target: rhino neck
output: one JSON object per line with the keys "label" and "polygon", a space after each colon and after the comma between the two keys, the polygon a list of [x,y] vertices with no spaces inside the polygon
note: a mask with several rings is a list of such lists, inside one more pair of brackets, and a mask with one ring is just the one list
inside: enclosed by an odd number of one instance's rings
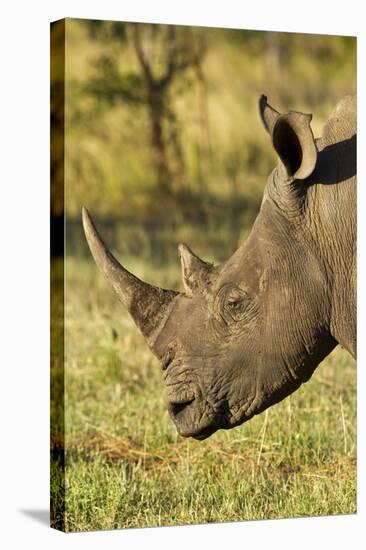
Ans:
{"label": "rhino neck", "polygon": [[330,329],[334,338],[354,356],[356,351],[356,176],[332,183],[318,173],[319,179],[323,179],[323,182],[315,183],[310,190],[307,201],[306,226],[311,235],[313,246],[319,248],[318,255],[329,286],[331,290],[331,299]]}
{"label": "rhino neck", "polygon": [[317,141],[318,153],[318,162],[307,193],[305,213],[305,225],[315,246],[319,247],[319,257],[331,289],[331,313],[330,326],[333,337],[354,356],[356,345],[356,116],[355,98],[348,96],[339,103],[325,126],[323,137]]}

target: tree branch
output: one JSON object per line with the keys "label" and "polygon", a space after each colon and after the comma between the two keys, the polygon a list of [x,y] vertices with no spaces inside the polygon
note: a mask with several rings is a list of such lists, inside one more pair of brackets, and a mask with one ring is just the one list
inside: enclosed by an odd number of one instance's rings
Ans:
{"label": "tree branch", "polygon": [[132,37],[135,50],[138,59],[144,74],[144,75],[148,82],[150,86],[153,85],[154,81],[150,65],[142,46],[140,34],[139,24],[132,24]]}
{"label": "tree branch", "polygon": [[169,85],[171,81],[178,72],[182,72],[188,68],[190,64],[189,56],[185,50],[183,59],[178,57],[180,53],[182,55],[183,52],[179,50],[179,44],[177,44],[176,31],[176,26],[171,26],[167,35],[167,50],[166,67],[165,74],[160,78],[158,82],[158,86],[162,89]]}

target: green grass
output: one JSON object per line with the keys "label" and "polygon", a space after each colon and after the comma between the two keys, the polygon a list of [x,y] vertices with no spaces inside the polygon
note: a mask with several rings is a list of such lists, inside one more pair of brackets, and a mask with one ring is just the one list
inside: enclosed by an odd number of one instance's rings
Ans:
{"label": "green grass", "polygon": [[[179,437],[166,411],[163,381],[157,360],[152,355],[129,317],[115,300],[114,296],[90,259],[72,257],[67,260],[66,296],[65,433],[66,462],[65,530],[72,531],[245,520],[354,513],[356,509],[356,439],[355,424],[356,371],[354,362],[344,350],[336,349],[320,366],[310,381],[289,398],[237,429],[218,432],[203,443]],[[157,284],[167,283],[178,289],[178,264],[159,271],[131,260],[127,266]],[[53,504],[54,525],[60,525],[61,511],[56,497]]]}

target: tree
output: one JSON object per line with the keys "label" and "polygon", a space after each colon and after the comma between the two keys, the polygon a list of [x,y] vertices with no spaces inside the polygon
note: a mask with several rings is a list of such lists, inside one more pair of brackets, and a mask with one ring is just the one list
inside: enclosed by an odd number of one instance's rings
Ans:
{"label": "tree", "polygon": [[[181,147],[179,126],[172,102],[172,88],[177,81],[187,75],[189,70],[203,81],[204,77],[201,64],[206,48],[198,30],[187,27],[177,27],[173,25],[154,25],[113,23],[113,27],[109,22],[110,30],[109,34],[104,31],[104,39],[118,45],[121,55],[123,46],[132,46],[138,65],[138,72],[121,69],[120,59],[112,55],[102,55],[96,64],[97,74],[88,84],[88,91],[98,98],[113,104],[118,101],[124,101],[139,107],[146,109],[150,127],[150,143],[154,168],[158,187],[162,193],[172,194],[177,189],[181,189],[184,181],[184,158]],[[96,22],[92,22],[91,32],[96,35]]]}

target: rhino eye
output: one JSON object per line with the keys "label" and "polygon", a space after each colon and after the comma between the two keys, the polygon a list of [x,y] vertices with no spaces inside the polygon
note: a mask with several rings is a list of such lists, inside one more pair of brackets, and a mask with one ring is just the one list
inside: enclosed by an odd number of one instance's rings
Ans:
{"label": "rhino eye", "polygon": [[227,322],[234,321],[239,321],[244,318],[249,302],[249,298],[246,292],[239,288],[230,285],[223,289],[221,297],[221,307],[222,315]]}
{"label": "rhino eye", "polygon": [[228,303],[228,306],[231,310],[236,311],[240,310],[242,306],[242,299],[240,298],[230,298],[227,303]]}
{"label": "rhino eye", "polygon": [[231,317],[236,321],[240,320],[244,317],[247,305],[248,305],[248,300],[245,294],[238,294],[237,295],[228,297],[226,304],[226,308]]}

